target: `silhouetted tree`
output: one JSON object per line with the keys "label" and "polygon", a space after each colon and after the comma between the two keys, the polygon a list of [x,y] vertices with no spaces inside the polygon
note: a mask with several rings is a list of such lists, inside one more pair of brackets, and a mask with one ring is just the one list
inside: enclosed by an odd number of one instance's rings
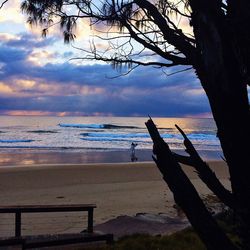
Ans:
{"label": "silhouetted tree", "polygon": [[[185,162],[194,167],[203,181],[218,195],[223,202],[234,209],[237,218],[240,238],[242,242],[241,249],[250,249],[250,119],[247,88],[250,81],[250,30],[248,25],[250,20],[250,0],[237,1],[233,0],[171,0],[104,0],[100,1],[90,0],[40,0],[25,0],[22,4],[22,9],[28,16],[28,21],[31,25],[38,24],[43,25],[43,35],[46,35],[50,27],[59,23],[66,43],[71,41],[75,38],[74,30],[79,20],[85,19],[100,30],[96,34],[95,41],[91,42],[90,50],[81,49],[85,54],[80,58],[105,61],[112,64],[116,69],[126,65],[128,72],[139,66],[146,66],[150,65],[163,68],[174,67],[178,66],[177,71],[182,71],[193,69],[207,95],[218,130],[217,134],[229,169],[232,189],[232,193],[225,189],[205,162],[201,159],[188,139],[180,128],[189,157],[173,154],[166,143],[161,138],[151,119],[147,122],[147,126],[154,143],[155,160],[164,177],[174,195],[176,201],[182,208],[208,249],[236,249],[221,230],[206,209],[193,186],[180,167],[179,162]],[[107,41],[108,47],[103,52],[98,45],[98,40]]]}

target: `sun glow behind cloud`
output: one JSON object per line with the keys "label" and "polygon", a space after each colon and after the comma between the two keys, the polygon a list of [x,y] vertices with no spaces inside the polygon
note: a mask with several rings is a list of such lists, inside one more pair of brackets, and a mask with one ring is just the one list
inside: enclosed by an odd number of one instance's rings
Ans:
{"label": "sun glow behind cloud", "polygon": [[22,24],[25,22],[24,16],[21,14],[20,5],[20,1],[18,0],[10,0],[12,1],[7,1],[3,7],[0,11],[0,23],[5,22],[23,23]]}
{"label": "sun glow behind cloud", "polygon": [[29,56],[27,59],[29,61],[33,64],[37,65],[38,66],[42,66],[46,64],[50,61],[54,60],[54,59],[56,55],[52,52],[44,50],[37,50],[39,51],[34,50]]}
{"label": "sun glow behind cloud", "polygon": [[0,94],[9,94],[13,92],[11,88],[7,85],[1,82],[0,83]]}
{"label": "sun glow behind cloud", "polygon": [[[132,116],[137,115],[143,116],[149,114],[157,116],[181,116],[201,114],[209,112],[208,104],[204,93],[192,72],[179,75],[174,75],[168,78],[160,69],[141,67],[124,77],[116,78],[109,78],[121,73],[115,71],[108,65],[94,61],[70,60],[70,58],[82,56],[82,52],[75,49],[70,45],[64,45],[60,31],[57,27],[53,27],[47,38],[41,38],[41,28],[37,27],[30,28],[25,22],[23,16],[19,10],[19,0],[10,1],[0,13],[0,114],[9,115],[55,115],[59,116],[80,115]],[[76,32],[77,38],[73,46],[82,47],[88,47],[94,35],[101,34],[107,29],[103,24],[95,28],[89,26],[89,20],[81,20]],[[95,37],[97,50],[105,50],[109,44]],[[183,29],[187,32],[188,23],[181,20]],[[166,69],[167,73],[173,73],[173,69]],[[128,39],[122,38],[121,43]],[[109,36],[116,36],[115,32]]]}

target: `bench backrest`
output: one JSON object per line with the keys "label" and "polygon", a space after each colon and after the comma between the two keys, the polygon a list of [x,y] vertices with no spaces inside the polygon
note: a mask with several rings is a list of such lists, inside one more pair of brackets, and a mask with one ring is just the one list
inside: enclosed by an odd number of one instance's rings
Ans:
{"label": "bench backrest", "polygon": [[87,232],[92,233],[93,231],[93,212],[95,207],[96,209],[96,204],[73,204],[71,205],[31,205],[9,206],[0,206],[0,213],[15,213],[15,236],[17,237],[21,236],[21,214],[24,213],[32,213],[51,212],[68,212],[83,211],[87,211],[88,213],[88,221]]}

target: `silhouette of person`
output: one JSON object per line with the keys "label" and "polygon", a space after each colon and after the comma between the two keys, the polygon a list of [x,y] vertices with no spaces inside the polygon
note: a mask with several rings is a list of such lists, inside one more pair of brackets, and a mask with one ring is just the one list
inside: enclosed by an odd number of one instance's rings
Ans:
{"label": "silhouette of person", "polygon": [[133,142],[131,144],[131,149],[130,147],[131,151],[131,160],[132,162],[137,161],[137,158],[135,154],[135,147],[139,144],[137,144]]}

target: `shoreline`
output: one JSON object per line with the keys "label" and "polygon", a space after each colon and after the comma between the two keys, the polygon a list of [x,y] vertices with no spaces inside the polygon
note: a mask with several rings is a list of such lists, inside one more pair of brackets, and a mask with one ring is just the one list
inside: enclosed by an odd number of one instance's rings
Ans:
{"label": "shoreline", "polygon": [[[24,149],[7,150],[0,149],[0,169],[4,166],[14,166],[25,165],[29,166],[33,165],[50,164],[69,164],[110,163],[125,163],[131,162],[130,153],[130,149],[116,150],[91,150],[77,151],[68,149],[55,151],[50,150]],[[216,151],[201,150],[198,151],[203,159],[207,161],[216,160],[221,160],[222,152]],[[136,149],[136,157],[138,158],[138,162],[152,162],[152,150],[144,149],[146,150]],[[185,155],[185,150],[173,150],[174,152]]]}

